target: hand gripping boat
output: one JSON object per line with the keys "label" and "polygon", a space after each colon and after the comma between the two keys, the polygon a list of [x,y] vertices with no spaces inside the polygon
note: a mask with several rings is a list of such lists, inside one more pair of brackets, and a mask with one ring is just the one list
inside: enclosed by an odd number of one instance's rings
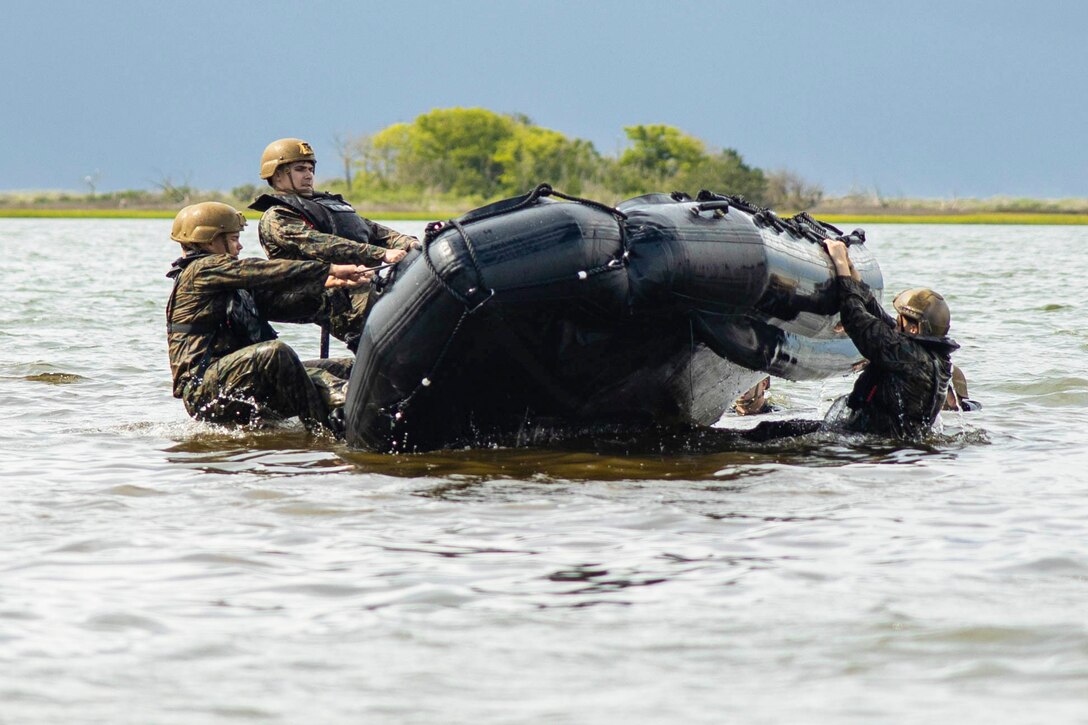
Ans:
{"label": "hand gripping boat", "polygon": [[[566,196],[542,184],[530,194],[485,206],[454,220],[429,225],[422,250],[376,284],[375,302],[363,330],[345,408],[347,444],[380,452],[425,450],[462,445],[514,444],[531,439],[533,431],[592,430],[596,426],[712,425],[736,398],[766,373],[796,381],[845,374],[861,356],[836,325],[838,304],[833,268],[818,240],[843,233],[804,214],[786,220],[737,198],[702,192],[698,196],[651,194],[626,201],[616,208]],[[858,229],[847,238],[856,269],[879,296],[883,283],[878,264],[862,243],[865,235]]]}

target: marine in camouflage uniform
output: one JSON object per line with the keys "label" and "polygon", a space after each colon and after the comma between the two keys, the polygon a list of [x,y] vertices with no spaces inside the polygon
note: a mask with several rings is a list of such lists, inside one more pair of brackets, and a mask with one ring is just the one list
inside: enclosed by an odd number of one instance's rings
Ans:
{"label": "marine in camouflage uniform", "polygon": [[241,246],[237,236],[246,223],[241,214],[225,204],[208,202],[184,208],[176,217],[170,238],[182,244],[187,254],[175,261],[168,275],[175,283],[167,306],[168,342],[174,396],[182,399],[189,415],[200,420],[221,423],[255,423],[298,416],[309,430],[340,428],[332,414],[344,403],[351,361],[323,361],[319,364],[303,363],[289,346],[278,340],[268,321],[309,322],[324,316],[328,299],[324,293],[331,274],[346,284],[359,280],[362,270],[312,261],[237,259]]}
{"label": "marine in camouflage uniform", "polygon": [[[299,139],[288,138],[275,141],[266,148],[262,156],[260,176],[273,188],[273,193],[260,195],[249,207],[263,213],[259,226],[259,240],[270,259],[313,260],[334,263],[374,266],[398,261],[419,240],[359,216],[351,205],[338,195],[313,191],[314,154],[309,144]],[[367,285],[347,290],[334,290],[328,293],[330,299],[326,316],[319,321],[332,335],[346,342],[354,352],[367,312],[369,289]]]}

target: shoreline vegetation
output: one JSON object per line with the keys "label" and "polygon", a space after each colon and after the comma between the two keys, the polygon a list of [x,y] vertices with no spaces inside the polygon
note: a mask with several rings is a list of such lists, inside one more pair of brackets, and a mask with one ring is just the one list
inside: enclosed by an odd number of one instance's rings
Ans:
{"label": "shoreline vegetation", "polygon": [[[623,127],[629,146],[613,155],[600,154],[591,142],[536,125],[523,114],[500,114],[481,108],[446,108],[420,115],[410,123],[397,123],[370,135],[334,137],[335,157],[317,159],[324,177],[317,187],[345,196],[363,215],[373,219],[426,221],[451,218],[490,202],[523,194],[544,181],[563,193],[612,204],[647,193],[681,190],[693,195],[701,189],[743,197],[758,206],[774,209],[783,217],[804,211],[830,223],[1088,224],[1088,199],[1047,200],[998,197],[986,199],[917,199],[884,197],[878,190],[855,190],[837,197],[827,195],[821,186],[788,169],[766,170],[749,165],[735,148],[716,148],[672,126],[656,124]],[[168,177],[159,178],[152,189],[98,192],[99,172],[85,178],[88,192],[0,192],[0,218],[172,218],[181,207],[201,201],[222,201],[243,210],[266,186],[247,182],[228,191],[201,190]]]}

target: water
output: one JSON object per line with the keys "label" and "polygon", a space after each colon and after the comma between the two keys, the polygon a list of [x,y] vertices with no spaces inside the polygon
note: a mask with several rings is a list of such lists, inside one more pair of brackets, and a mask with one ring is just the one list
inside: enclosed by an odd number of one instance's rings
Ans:
{"label": "water", "polygon": [[[947,293],[972,397],[986,404],[981,413],[944,414],[942,435],[933,445],[901,447],[832,438],[738,450],[629,455],[606,442],[579,450],[486,450],[394,457],[357,453],[291,425],[255,433],[193,423],[170,393],[162,314],[170,283],[163,275],[177,252],[166,221],[0,220],[0,723],[286,723],[309,722],[476,723],[1086,722],[1088,709],[1088,492],[1088,337],[1081,313],[1088,308],[1088,227],[872,226],[867,229],[890,291],[926,284]],[[817,417],[850,379],[804,384],[776,381],[771,393],[787,416]],[[304,357],[317,355],[316,331],[279,326]],[[252,225],[242,238],[249,252],[258,247]],[[422,224],[393,224],[419,234]]]}

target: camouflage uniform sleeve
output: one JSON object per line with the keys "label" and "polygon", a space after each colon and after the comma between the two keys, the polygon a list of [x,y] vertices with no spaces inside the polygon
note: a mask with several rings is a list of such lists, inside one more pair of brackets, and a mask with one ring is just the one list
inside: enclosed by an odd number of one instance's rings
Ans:
{"label": "camouflage uniform sleeve", "polygon": [[368,220],[374,231],[374,240],[383,247],[390,249],[409,250],[413,244],[418,244],[418,239],[412,236],[403,234],[371,220]]}
{"label": "camouflage uniform sleeve", "polygon": [[235,259],[225,255],[221,255],[202,266],[199,274],[193,278],[194,288],[208,290],[235,289],[291,290],[301,286],[313,285],[316,291],[324,290],[324,281],[329,273],[329,264],[317,261],[267,260],[255,258]]}
{"label": "camouflage uniform sleeve", "polygon": [[380,246],[360,243],[338,236],[317,231],[295,211],[282,207],[273,207],[264,213],[259,224],[259,239],[270,259],[316,260],[329,263],[346,264],[369,264],[382,259],[386,250]]}

